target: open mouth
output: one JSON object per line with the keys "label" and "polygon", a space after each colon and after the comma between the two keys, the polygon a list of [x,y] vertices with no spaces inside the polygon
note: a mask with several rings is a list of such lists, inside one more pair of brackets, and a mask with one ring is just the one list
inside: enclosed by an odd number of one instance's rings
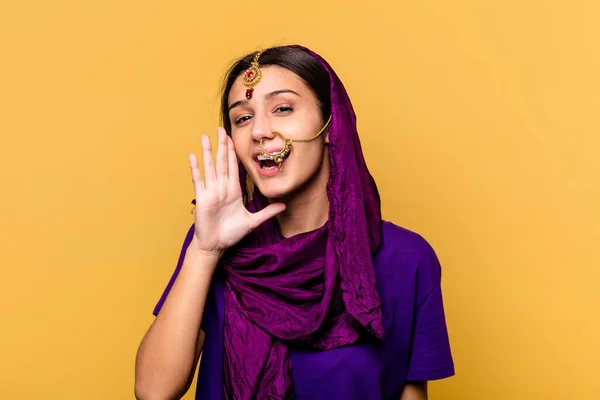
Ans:
{"label": "open mouth", "polygon": [[[279,164],[272,160],[260,154],[256,157],[256,161],[261,169],[265,170],[269,170],[277,168],[279,168]],[[283,158],[282,164],[287,160],[288,156],[287,156]]]}

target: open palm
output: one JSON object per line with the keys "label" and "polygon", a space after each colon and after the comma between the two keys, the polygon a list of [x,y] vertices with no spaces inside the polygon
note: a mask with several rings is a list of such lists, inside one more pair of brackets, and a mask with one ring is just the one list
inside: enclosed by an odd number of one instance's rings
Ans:
{"label": "open palm", "polygon": [[203,134],[202,139],[204,177],[203,181],[196,155],[192,153],[189,158],[196,199],[194,241],[199,250],[210,252],[221,253],[238,242],[252,230],[265,221],[283,211],[286,206],[282,203],[273,203],[257,213],[252,213],[247,210],[243,203],[238,171],[238,164],[233,142],[221,126],[218,130],[218,145],[216,157],[216,163],[213,159],[211,144],[209,137]]}

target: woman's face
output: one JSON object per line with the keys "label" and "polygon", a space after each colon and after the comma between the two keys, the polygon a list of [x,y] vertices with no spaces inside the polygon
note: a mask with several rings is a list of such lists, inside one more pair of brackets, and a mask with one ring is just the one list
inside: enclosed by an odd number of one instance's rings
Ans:
{"label": "woman's face", "polygon": [[[310,139],[323,128],[324,123],[316,96],[296,74],[286,69],[275,66],[261,67],[262,78],[254,90],[250,101],[245,96],[247,87],[243,84],[241,76],[236,79],[229,93],[229,116],[231,123],[231,135],[238,157],[248,173],[263,195],[270,199],[284,199],[303,193],[324,191],[329,177],[329,162],[326,131],[310,142],[293,142],[297,139]],[[283,147],[283,139],[272,131],[280,132],[287,138],[292,139],[292,150],[282,164],[283,172],[272,162],[265,163],[259,160],[259,142],[263,138],[263,148],[270,153],[279,152]]]}

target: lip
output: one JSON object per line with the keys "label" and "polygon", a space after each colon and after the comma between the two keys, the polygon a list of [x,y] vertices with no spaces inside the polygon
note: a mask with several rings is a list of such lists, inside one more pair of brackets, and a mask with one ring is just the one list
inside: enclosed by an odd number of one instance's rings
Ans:
{"label": "lip", "polygon": [[[282,173],[278,167],[266,170],[260,167],[260,162],[255,158],[261,153],[258,151],[256,151],[253,157],[253,160],[258,173],[260,175],[264,177],[272,177]],[[269,153],[273,153],[277,152],[281,150],[281,148],[274,148],[265,148],[265,151]],[[280,167],[284,167],[291,154],[284,159]]]}
{"label": "lip", "polygon": [[[268,153],[276,153],[282,150],[282,147],[265,147],[264,150]],[[253,159],[257,159],[255,158],[261,153],[259,149],[257,149],[253,152],[252,157]]]}

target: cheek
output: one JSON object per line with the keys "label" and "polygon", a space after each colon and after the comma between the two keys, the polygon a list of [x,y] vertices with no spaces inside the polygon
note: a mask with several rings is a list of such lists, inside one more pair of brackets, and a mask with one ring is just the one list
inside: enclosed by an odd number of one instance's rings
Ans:
{"label": "cheek", "polygon": [[286,127],[286,132],[290,137],[300,139],[307,139],[313,137],[321,128],[320,119],[314,117],[313,113],[297,118],[290,122]]}
{"label": "cheek", "polygon": [[248,142],[245,137],[245,135],[234,133],[233,132],[230,136],[234,145],[235,150],[237,155],[239,156],[245,152],[248,146]]}
{"label": "cheek", "polygon": [[293,173],[300,179],[308,177],[314,174],[314,171],[319,169],[324,161],[325,151],[323,146],[315,143],[314,146],[307,147],[304,152],[298,152],[294,158]]}

